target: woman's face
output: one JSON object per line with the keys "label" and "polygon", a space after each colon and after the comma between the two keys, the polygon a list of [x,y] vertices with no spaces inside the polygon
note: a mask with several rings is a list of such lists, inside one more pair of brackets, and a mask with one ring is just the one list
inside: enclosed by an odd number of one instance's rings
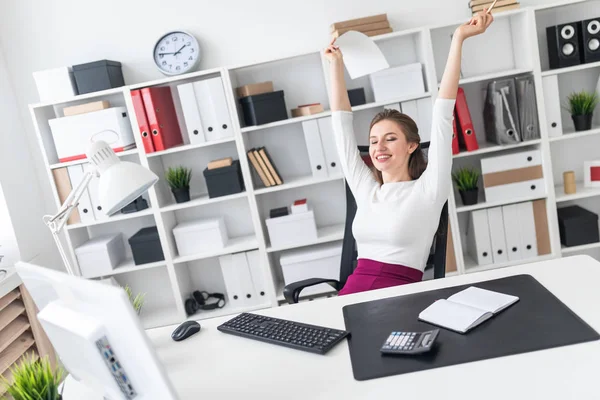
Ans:
{"label": "woman's face", "polygon": [[405,168],[408,172],[408,162],[410,155],[417,147],[417,143],[408,143],[405,136],[400,127],[396,122],[389,120],[382,120],[373,126],[370,133],[370,146],[369,153],[374,166],[381,172],[388,172],[395,171],[402,172]]}

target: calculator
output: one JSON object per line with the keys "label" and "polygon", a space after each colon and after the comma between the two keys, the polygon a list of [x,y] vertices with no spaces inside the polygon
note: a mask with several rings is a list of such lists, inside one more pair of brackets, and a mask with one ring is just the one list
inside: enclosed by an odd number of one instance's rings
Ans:
{"label": "calculator", "polygon": [[439,333],[439,329],[422,332],[404,332],[400,331],[391,333],[382,346],[380,350],[382,353],[389,354],[417,354],[430,351]]}

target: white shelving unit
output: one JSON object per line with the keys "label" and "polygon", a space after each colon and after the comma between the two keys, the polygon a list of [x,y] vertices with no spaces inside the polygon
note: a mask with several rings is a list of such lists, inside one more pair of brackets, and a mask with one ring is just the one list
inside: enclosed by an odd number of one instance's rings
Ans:
{"label": "white shelving unit", "polygon": [[[67,226],[63,240],[75,265],[74,249],[91,238],[108,233],[121,232],[126,240],[143,227],[157,225],[165,261],[135,266],[128,249],[128,259],[110,274],[121,284],[129,284],[136,291],[145,292],[147,300],[141,315],[144,326],[153,327],[176,323],[186,319],[184,303],[194,289],[226,293],[218,256],[258,249],[264,273],[270,277],[266,295],[261,303],[243,309],[229,305],[211,312],[201,311],[190,318],[201,319],[277,306],[283,302],[280,257],[286,250],[342,241],[344,231],[345,193],[343,176],[337,175],[315,178],[312,174],[301,122],[330,116],[328,92],[330,84],[327,62],[317,50],[310,53],[246,65],[214,69],[78,96],[58,102],[31,105],[30,110],[50,181],[54,188],[52,170],[86,161],[59,163],[47,120],[62,116],[62,108],[97,100],[108,100],[112,106],[127,106],[138,148],[118,154],[124,159],[139,163],[162,177],[169,166],[182,165],[193,169],[190,203],[176,204],[163,178],[146,195],[150,208],[133,214],[126,214],[98,221]],[[525,8],[496,15],[496,21],[485,35],[465,42],[460,83],[466,94],[480,148],[472,152],[462,152],[454,156],[454,169],[468,164],[479,167],[482,158],[536,148],[541,150],[546,192],[544,196],[552,250],[550,254],[516,262],[479,266],[466,254],[465,233],[466,222],[471,211],[541,198],[517,198],[502,202],[487,202],[482,191],[479,205],[462,206],[453,192],[449,199],[449,214],[458,270],[448,275],[461,274],[540,260],[578,252],[595,252],[600,259],[600,243],[564,249],[560,246],[556,206],[574,202],[588,206],[593,212],[600,212],[600,206],[594,203],[600,192],[578,186],[577,195],[564,195],[562,189],[562,171],[576,169],[580,181],[583,159],[600,159],[600,111],[590,132],[575,132],[569,115],[561,113],[564,135],[550,138],[541,77],[552,75],[558,76],[561,104],[571,90],[594,89],[600,72],[600,62],[549,71],[545,32],[546,26],[588,18],[599,13],[600,0],[588,1],[570,1],[534,8]],[[185,145],[146,155],[143,149],[131,97],[131,90],[154,86],[171,86],[181,126],[185,126],[179,106],[177,85],[221,76],[225,88],[232,123],[233,137],[191,146],[183,130]],[[353,108],[358,144],[367,144],[368,125],[374,115],[390,104],[419,99],[435,100],[447,57],[452,33],[463,20],[443,25],[395,32],[374,38],[392,67],[419,62],[423,66],[425,93],[417,96],[402,96],[383,102],[375,102],[368,76],[353,80],[346,76],[348,89],[364,87],[367,103]],[[534,76],[541,133],[541,139],[505,146],[486,143],[483,122],[483,90],[491,80],[525,74]],[[326,111],[317,115],[294,118],[259,126],[245,126],[235,90],[239,86],[268,80],[274,82],[275,90],[284,90],[287,111],[301,104],[320,102]],[[265,223],[271,209],[288,205],[298,198],[307,198],[315,214],[318,231],[318,240],[293,246],[277,247],[271,246]],[[225,248],[186,256],[178,256],[171,228],[183,221],[223,215],[231,240]],[[202,172],[209,161],[228,156],[239,159],[245,188],[241,194],[209,199]],[[247,149],[266,146],[285,184],[265,188],[253,172],[246,156]],[[54,187],[56,207],[61,205]]]}

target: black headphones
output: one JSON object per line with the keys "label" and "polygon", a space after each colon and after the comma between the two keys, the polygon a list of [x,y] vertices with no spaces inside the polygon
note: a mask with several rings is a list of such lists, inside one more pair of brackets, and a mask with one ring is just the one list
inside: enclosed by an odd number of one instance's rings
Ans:
{"label": "black headphones", "polygon": [[[226,303],[225,299],[225,295],[220,293],[209,293],[205,291],[194,291],[189,299],[185,300],[185,309],[188,316],[195,314],[199,309],[206,310],[213,310],[219,308],[223,308]],[[217,300],[209,303],[207,301],[212,298]]]}

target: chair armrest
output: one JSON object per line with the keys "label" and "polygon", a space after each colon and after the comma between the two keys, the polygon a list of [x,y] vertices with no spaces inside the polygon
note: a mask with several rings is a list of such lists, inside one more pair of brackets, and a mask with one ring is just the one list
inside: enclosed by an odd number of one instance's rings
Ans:
{"label": "chair armrest", "polygon": [[284,287],[283,293],[286,300],[289,304],[293,304],[298,303],[300,294],[304,288],[312,286],[323,283],[327,283],[337,290],[340,290],[340,285],[339,281],[331,279],[313,278],[295,282],[289,284]]}

